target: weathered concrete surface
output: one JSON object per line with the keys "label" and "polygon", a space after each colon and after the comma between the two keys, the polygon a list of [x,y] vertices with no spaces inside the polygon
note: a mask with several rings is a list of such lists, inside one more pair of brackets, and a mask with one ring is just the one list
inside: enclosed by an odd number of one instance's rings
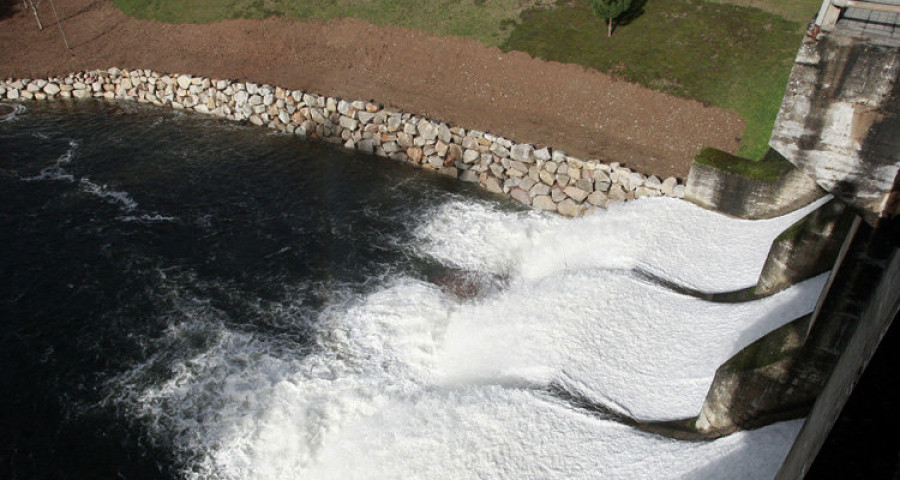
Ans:
{"label": "weathered concrete surface", "polygon": [[[816,352],[823,358],[836,357],[832,368],[823,371],[829,374],[805,423],[775,480],[798,480],[804,477],[835,422],[856,383],[900,309],[900,249],[898,243],[900,228],[896,220],[889,225],[873,231],[863,224],[844,265],[834,280],[831,291],[836,293],[828,296],[812,326],[806,348],[810,357]],[[807,379],[804,371],[797,371],[801,383]]]}
{"label": "weathered concrete surface", "polygon": [[900,179],[900,48],[865,39],[855,38],[834,32],[816,42],[807,38],[798,53],[779,115],[769,144],[824,188],[858,210],[867,222],[874,225],[879,218],[895,216],[900,212],[897,192]]}
{"label": "weathered concrete surface", "polygon": [[[710,149],[704,149],[692,164],[686,184],[684,198],[705,208],[736,217],[752,219],[769,218],[782,215],[808,204],[824,195],[824,191],[816,185],[814,181],[782,159],[770,158],[754,161],[732,156],[724,152],[715,152],[716,161],[701,160],[701,155],[711,156]],[[764,175],[743,172],[751,168],[731,168],[732,164],[740,164],[751,165],[755,163],[764,163],[768,166]]]}
{"label": "weathered concrete surface", "polygon": [[852,224],[855,214],[839,200],[834,199],[797,222],[777,237],[773,242],[754,292],[758,296],[770,295],[797,283],[828,271],[833,268],[842,244]]}
{"label": "weathered concrete surface", "polygon": [[[811,404],[808,392],[786,388],[792,381],[792,368],[803,343],[810,321],[808,314],[772,332],[745,348],[717,369],[716,374],[696,423],[696,430],[707,438],[725,435],[741,429],[756,428],[772,422],[805,415]],[[779,392],[777,396],[765,395],[771,391]]]}
{"label": "weathered concrete surface", "polygon": [[[810,318],[800,319],[770,333],[737,354],[719,368],[696,423],[697,432],[707,437],[724,435],[740,429],[756,428],[785,418],[808,416],[808,437],[797,441],[794,447],[798,452],[795,461],[801,470],[811,462],[818,447],[812,448],[809,443],[821,444],[855,381],[900,307],[900,257],[897,246],[897,221],[886,221],[877,229],[859,220],[851,230],[819,305]],[[892,224],[893,228],[885,228],[884,223]],[[785,476],[780,478],[802,478],[798,476]]]}

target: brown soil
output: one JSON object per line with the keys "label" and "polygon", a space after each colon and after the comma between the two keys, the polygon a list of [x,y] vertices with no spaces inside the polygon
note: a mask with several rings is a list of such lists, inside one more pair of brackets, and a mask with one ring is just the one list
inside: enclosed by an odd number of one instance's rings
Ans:
{"label": "brown soil", "polygon": [[303,22],[274,18],[263,20],[237,20],[205,25],[171,25],[127,17],[106,0],[76,0],[56,2],[71,49],[66,51],[48,6],[41,5],[41,17],[48,25],[40,32],[34,18],[18,1],[3,0],[12,14],[0,21],[0,77],[35,78],[110,67],[151,69],[171,73],[189,73],[218,78],[236,78],[351,99],[374,99],[395,108],[466,127],[482,129],[517,141],[557,147],[582,158],[618,161],[647,174],[686,176],[693,156],[705,145],[735,152],[744,124],[737,114],[657,92],[579,66],[542,61],[520,52],[503,52],[464,38],[432,36],[423,32],[389,26],[375,26],[359,20],[345,19],[322,22]]}

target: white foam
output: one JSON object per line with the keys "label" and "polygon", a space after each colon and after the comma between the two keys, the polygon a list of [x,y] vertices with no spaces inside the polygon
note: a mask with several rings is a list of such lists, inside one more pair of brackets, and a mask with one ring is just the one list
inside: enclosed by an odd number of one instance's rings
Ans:
{"label": "white foam", "polygon": [[667,420],[697,416],[718,366],[764,334],[812,311],[827,276],[823,275],[762,300],[738,304],[712,303],[676,293],[615,270],[598,275],[584,271],[558,274],[533,283],[515,283],[503,294],[454,311],[445,337],[440,364],[449,384],[493,384],[543,387],[553,383],[562,384],[595,401],[616,407],[620,412],[641,420]]}
{"label": "white foam", "polygon": [[[729,288],[754,284],[767,249],[748,242],[770,240],[804,213],[765,222],[748,222],[720,217],[683,202],[652,199],[614,208],[573,222],[532,212],[504,212],[477,201],[454,201],[426,214],[417,230],[415,250],[465,270],[508,276],[506,287],[471,300],[461,300],[428,283],[404,277],[384,279],[383,285],[364,295],[335,291],[335,300],[318,315],[303,310],[296,322],[316,326],[316,347],[312,352],[228,328],[213,309],[175,310],[168,344],[201,330],[209,345],[171,360],[167,379],[147,384],[137,372],[123,375],[116,389],[135,392],[123,398],[155,434],[174,443],[184,464],[184,477],[233,479],[364,478],[772,478],[801,425],[789,422],[704,443],[674,441],[646,434],[574,407],[547,392],[554,382],[641,419],[669,419],[696,415],[718,364],[767,332],[812,310],[825,277],[810,280],[766,299],[740,304],[716,304],[679,294],[632,274],[637,267],[692,286],[722,286],[707,278],[739,277]],[[201,306],[209,302],[184,295],[178,301]]]}
{"label": "white foam", "polygon": [[0,116],[0,122],[14,121],[20,115],[26,111],[25,106],[17,103],[8,104],[6,103],[0,103],[0,105],[8,106],[12,108],[12,111],[4,115]]}
{"label": "white foam", "polygon": [[125,212],[132,212],[138,208],[138,204],[127,192],[110,189],[107,185],[101,185],[91,181],[88,177],[84,177],[79,180],[79,185],[82,191],[93,195],[106,201],[111,204],[117,205]]}
{"label": "white foam", "polygon": [[74,140],[69,140],[69,147],[65,153],[56,159],[53,164],[42,169],[39,174],[34,176],[23,178],[21,180],[29,182],[46,180],[74,182],[74,176],[66,171],[63,166],[71,162],[79,146],[78,142]]}
{"label": "white foam", "polygon": [[705,210],[688,202],[667,198],[655,198],[611,205],[608,210],[598,210],[582,218],[571,220],[537,212],[502,212],[487,204],[461,201],[449,202],[438,207],[416,231],[423,252],[445,263],[470,270],[488,270],[500,273],[513,272],[531,281],[565,270],[628,269],[638,268],[687,287],[706,292],[724,292],[742,289],[755,285],[772,241],[785,229],[829,199],[824,198],[802,209],[774,219],[753,221],[733,218]]}

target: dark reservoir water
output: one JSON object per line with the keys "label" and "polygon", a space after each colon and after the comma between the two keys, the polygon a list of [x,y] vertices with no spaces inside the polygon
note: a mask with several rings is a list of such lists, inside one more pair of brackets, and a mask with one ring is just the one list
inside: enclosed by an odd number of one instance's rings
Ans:
{"label": "dark reservoir water", "polygon": [[81,103],[75,104],[30,104],[12,120],[0,122],[0,248],[0,477],[15,479],[62,478],[178,478],[192,460],[173,442],[191,433],[182,431],[160,436],[158,430],[177,428],[160,417],[150,423],[127,407],[148,388],[176,375],[185,362],[207,351],[211,343],[224,341],[222,331],[266,345],[270,356],[289,350],[293,357],[318,348],[314,332],[324,310],[399,275],[445,286],[460,275],[407,249],[420,214],[462,193],[468,198],[482,193],[455,181],[384,160],[195,115],[151,109],[130,104]]}

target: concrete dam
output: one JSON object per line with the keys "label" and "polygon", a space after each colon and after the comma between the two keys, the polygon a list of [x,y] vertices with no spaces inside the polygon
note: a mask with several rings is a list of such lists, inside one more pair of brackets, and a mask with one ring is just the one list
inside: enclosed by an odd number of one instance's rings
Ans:
{"label": "concrete dam", "polygon": [[771,151],[761,160],[753,162],[707,148],[694,162],[687,184],[685,198],[707,208],[743,218],[766,218],[788,212],[826,194],[834,198],[787,230],[774,241],[757,287],[746,296],[768,295],[804,279],[829,271],[831,275],[814,312],[774,331],[740,352],[719,368],[701,413],[692,424],[700,435],[716,436],[789,418],[806,416],[806,421],[776,479],[783,480],[805,477],[848,398],[900,308],[900,267],[898,217],[900,210],[900,26],[900,1],[860,2],[826,0],[800,47],[770,141]]}
{"label": "concrete dam", "polygon": [[[648,176],[615,163],[578,159],[548,146],[526,144],[382,106],[243,81],[113,68],[55,78],[0,81],[0,99],[53,101],[42,105],[0,104],[1,139],[23,173],[2,178],[9,190],[96,203],[104,216],[100,252],[111,251],[104,232],[125,232],[128,240],[150,238],[167,247],[134,295],[135,305],[171,305],[171,311],[108,316],[123,326],[91,335],[131,346],[131,330],[160,325],[166,334],[148,343],[149,359],[122,357],[126,368],[106,383],[106,401],[157,443],[171,445],[172,471],[193,478],[355,478],[363,471],[375,478],[431,478],[496,477],[512,471],[519,478],[812,478],[849,399],[886,347],[900,306],[900,118],[900,0],[869,2],[826,0],[800,47],[765,157],[750,160],[708,147],[695,157],[688,178]],[[200,215],[193,211],[198,196],[244,195],[236,205],[263,205]],[[24,289],[10,296],[26,326],[48,301]],[[72,135],[46,130],[67,107],[91,121]],[[263,222],[272,210],[305,218],[312,235]],[[195,180],[199,172],[242,172],[183,192],[176,177]],[[531,208],[497,209],[477,195],[506,196]],[[233,217],[258,235],[248,242],[231,225],[215,231],[215,222]],[[262,149],[271,153],[274,168],[247,169]],[[26,172],[31,152],[42,147],[51,161]],[[135,158],[181,137],[176,153]],[[54,349],[21,348],[42,364],[54,356]],[[257,283],[286,295],[262,303]],[[126,280],[98,274],[117,295]],[[312,159],[299,182],[298,151]],[[466,193],[446,198],[430,182]],[[137,102],[191,112],[141,110]],[[261,137],[256,125],[292,135]],[[200,125],[216,116],[242,125]],[[298,238],[312,244],[308,269]],[[60,208],[59,218],[95,213]],[[21,236],[20,245],[39,245],[45,238]],[[110,137],[119,144],[95,146],[95,136]],[[191,170],[173,156],[211,167]],[[143,188],[145,177],[171,188]],[[780,299],[802,296],[802,309]],[[198,266],[221,266],[206,278]],[[82,281],[57,281],[63,292]],[[355,194],[335,195],[338,182]],[[112,262],[111,273],[132,272]],[[394,213],[383,216],[370,199]],[[122,144],[142,144],[124,155]],[[394,184],[374,187],[382,176]],[[399,164],[375,163],[379,156]]]}

